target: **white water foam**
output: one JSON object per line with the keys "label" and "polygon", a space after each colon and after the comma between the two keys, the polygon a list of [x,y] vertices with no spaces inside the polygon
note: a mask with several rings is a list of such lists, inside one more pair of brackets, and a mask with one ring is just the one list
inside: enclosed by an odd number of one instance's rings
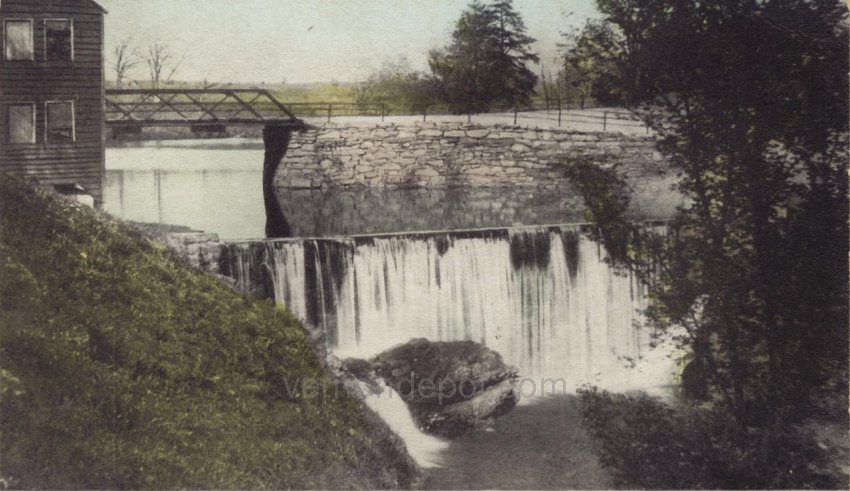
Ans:
{"label": "white water foam", "polygon": [[381,393],[375,393],[365,382],[358,382],[362,392],[366,395],[365,399],[367,406],[386,422],[389,427],[405,442],[408,452],[420,467],[427,468],[441,466],[440,453],[448,447],[448,442],[421,432],[410,414],[406,405],[401,396],[391,387],[382,383]]}
{"label": "white water foam", "polygon": [[608,378],[635,364],[650,350],[651,332],[644,325],[642,310],[646,308],[646,287],[630,272],[613,269],[605,260],[605,251],[573,227],[519,229],[502,234],[374,237],[362,242],[354,239],[327,239],[284,241],[237,245],[234,250],[237,281],[249,290],[261,255],[272,271],[275,297],[300,318],[327,332],[330,347],[337,356],[367,358],[414,337],[440,341],[469,340],[480,342],[500,353],[507,363],[517,366],[522,376],[564,379],[570,388]]}

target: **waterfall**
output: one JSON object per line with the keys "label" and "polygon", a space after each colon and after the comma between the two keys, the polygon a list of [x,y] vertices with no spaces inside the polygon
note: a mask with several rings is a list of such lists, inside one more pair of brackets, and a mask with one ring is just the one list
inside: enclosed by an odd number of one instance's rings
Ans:
{"label": "waterfall", "polygon": [[391,387],[383,383],[377,393],[365,383],[359,382],[360,387],[365,396],[365,403],[405,442],[408,452],[418,465],[424,468],[441,466],[440,452],[448,447],[447,442],[436,437],[422,433],[417,426],[402,397]]}
{"label": "waterfall", "polygon": [[501,353],[505,361],[518,367],[522,376],[562,378],[571,386],[591,382],[612,371],[635,363],[650,346],[650,333],[639,314],[646,306],[646,289],[631,272],[610,267],[603,248],[586,237],[579,226],[552,226],[318,239],[293,239],[231,244],[230,249],[230,271],[243,291],[262,289],[311,326],[324,330],[329,346],[338,356],[367,358],[402,342],[423,337],[432,340],[474,340]]}

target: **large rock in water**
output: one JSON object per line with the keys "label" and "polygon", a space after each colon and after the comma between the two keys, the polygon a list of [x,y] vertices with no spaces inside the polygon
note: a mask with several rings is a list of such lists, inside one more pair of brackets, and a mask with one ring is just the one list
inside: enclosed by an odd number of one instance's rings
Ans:
{"label": "large rock in water", "polygon": [[400,394],[407,404],[415,421],[426,432],[447,437],[454,437],[470,431],[488,426],[498,417],[505,414],[514,408],[519,398],[516,368],[506,365],[499,354],[482,345],[471,341],[453,342],[433,342],[423,339],[416,339],[381,353],[369,361],[350,359],[343,362],[346,369],[361,380],[381,379]]}

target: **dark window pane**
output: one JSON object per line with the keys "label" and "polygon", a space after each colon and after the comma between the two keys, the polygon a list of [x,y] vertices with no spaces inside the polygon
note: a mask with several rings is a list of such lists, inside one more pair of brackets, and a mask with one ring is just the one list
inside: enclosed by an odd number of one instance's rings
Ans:
{"label": "dark window pane", "polygon": [[5,56],[7,60],[32,60],[34,51],[33,44],[32,22],[27,20],[7,20],[5,23]]}
{"label": "dark window pane", "polygon": [[46,38],[46,59],[50,61],[72,60],[72,24],[70,20],[45,20]]}
{"label": "dark window pane", "polygon": [[69,102],[63,102],[59,103],[47,103],[47,141],[50,143],[74,142],[74,131],[73,104]]}
{"label": "dark window pane", "polygon": [[8,139],[9,143],[35,143],[35,133],[33,105],[11,105],[8,109],[9,132]]}

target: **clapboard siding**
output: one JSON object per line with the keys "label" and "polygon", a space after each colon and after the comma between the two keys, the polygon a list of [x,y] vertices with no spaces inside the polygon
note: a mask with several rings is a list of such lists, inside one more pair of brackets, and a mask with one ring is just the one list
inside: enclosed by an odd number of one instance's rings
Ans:
{"label": "clapboard siding", "polygon": [[[0,23],[8,18],[32,19],[33,25],[34,61],[5,61],[5,38],[0,35],[0,169],[36,178],[44,185],[78,183],[89,191],[98,202],[102,202],[102,185],[104,170],[104,152],[103,9],[91,0],[1,0],[0,5]],[[74,54],[72,61],[45,61],[45,19],[69,19],[73,21]],[[52,143],[47,140],[46,123],[46,104],[50,101],[70,101],[74,103],[75,139],[73,143]],[[8,142],[8,104],[21,102],[34,103],[36,108],[35,129],[36,144],[12,144]]]}

